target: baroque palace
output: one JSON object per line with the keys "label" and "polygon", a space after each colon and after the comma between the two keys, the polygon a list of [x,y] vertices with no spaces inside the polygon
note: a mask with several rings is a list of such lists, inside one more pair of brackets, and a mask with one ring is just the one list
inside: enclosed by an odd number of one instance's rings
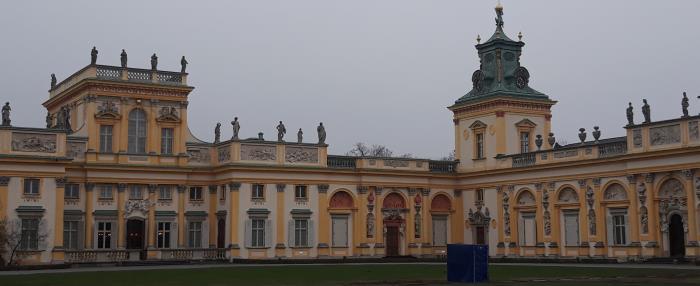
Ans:
{"label": "baroque palace", "polygon": [[476,45],[481,66],[472,75],[473,88],[449,107],[453,114],[456,161],[417,159],[334,156],[327,154],[324,126],[318,126],[318,142],[284,141],[284,127],[280,121],[278,140],[265,140],[262,135],[252,138],[238,138],[239,121],[232,122],[234,137],[220,141],[219,126],[215,142],[205,142],[194,137],[188,129],[188,76],[184,56],[180,73],[157,70],[157,56],[153,54],[150,70],[127,67],[127,54],[122,51],[121,66],[97,65],[97,49],[93,49],[91,63],[59,83],[53,76],[49,97],[43,104],[48,111],[46,128],[16,127],[10,121],[10,104],[3,107],[3,124],[0,128],[0,219],[19,222],[21,235],[17,256],[21,264],[173,260],[310,258],[337,257],[431,256],[444,255],[448,243],[487,244],[492,257],[612,258],[622,260],[638,260],[661,257],[698,258],[700,234],[700,149],[699,116],[688,116],[688,98],[682,100],[682,117],[652,122],[648,103],[641,108],[644,122],[635,124],[632,104],[627,110],[626,136],[602,139],[598,127],[589,135],[581,128],[580,143],[558,145],[551,128],[551,107],[557,102],[530,86],[530,72],[519,63],[524,42],[510,39],[503,31],[503,8],[498,5],[495,34]]}

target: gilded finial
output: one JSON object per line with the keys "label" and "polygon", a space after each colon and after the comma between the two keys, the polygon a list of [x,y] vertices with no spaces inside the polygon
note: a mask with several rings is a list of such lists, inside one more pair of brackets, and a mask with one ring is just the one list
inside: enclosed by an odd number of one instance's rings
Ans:
{"label": "gilded finial", "polygon": [[481,38],[479,34],[478,33],[476,40],[477,40],[477,44],[480,44]]}
{"label": "gilded finial", "polygon": [[496,8],[495,6],[496,11],[502,11],[503,9],[503,7],[500,1],[501,0],[498,0],[497,3]]}
{"label": "gilded finial", "polygon": [[497,6],[495,7],[496,15],[497,13],[497,18],[495,19],[497,27],[497,31],[502,31],[503,25],[504,27],[504,22],[502,18],[503,12],[503,7],[500,2],[500,0],[499,0]]}
{"label": "gilded finial", "polygon": [[519,31],[518,36],[519,41],[522,41],[522,36],[523,38],[522,32],[520,32]]}

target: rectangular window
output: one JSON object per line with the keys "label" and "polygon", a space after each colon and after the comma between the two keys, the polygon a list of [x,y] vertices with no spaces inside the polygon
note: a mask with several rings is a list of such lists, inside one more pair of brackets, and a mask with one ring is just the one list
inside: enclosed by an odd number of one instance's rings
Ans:
{"label": "rectangular window", "polygon": [[159,188],[159,200],[172,200],[172,190],[171,186],[167,185],[160,185]]}
{"label": "rectangular window", "polygon": [[254,247],[265,247],[265,221],[267,220],[261,219],[254,219],[250,222],[252,223],[251,228],[251,246]]}
{"label": "rectangular window", "polygon": [[296,186],[295,187],[295,199],[303,200],[307,199],[307,186],[303,185],[298,185]]}
{"label": "rectangular window", "polygon": [[112,223],[110,222],[98,222],[97,233],[97,248],[100,249],[111,249],[112,247],[111,243],[112,231]]}
{"label": "rectangular window", "polygon": [[113,151],[112,147],[113,139],[112,140],[113,132],[113,126],[111,125],[101,125],[100,128],[100,152],[105,153],[112,153]]}
{"label": "rectangular window", "polygon": [[143,189],[141,185],[131,185],[130,187],[129,200],[139,200],[143,199]]}
{"label": "rectangular window", "polygon": [[348,247],[348,217],[332,217],[332,246],[337,247]]}
{"label": "rectangular window", "polygon": [[438,217],[433,219],[433,246],[447,246],[447,217]]}
{"label": "rectangular window", "polygon": [[520,152],[523,153],[528,153],[529,151],[529,141],[530,141],[529,137],[530,133],[528,132],[521,132],[520,135]]}
{"label": "rectangular window", "polygon": [[521,245],[526,246],[535,246],[536,242],[536,226],[535,215],[531,213],[528,213],[521,216],[519,231],[520,237]]}
{"label": "rectangular window", "polygon": [[80,188],[78,184],[67,184],[65,185],[64,194],[64,199],[79,199],[80,192]]}
{"label": "rectangular window", "polygon": [[626,231],[625,214],[620,213],[612,215],[613,227],[613,245],[626,245],[627,243]]}
{"label": "rectangular window", "polygon": [[226,187],[225,185],[221,185],[220,195],[219,198],[221,201],[225,201],[226,199]]}
{"label": "rectangular window", "polygon": [[172,222],[158,222],[157,229],[157,248],[170,248],[171,223]]}
{"label": "rectangular window", "polygon": [[264,185],[260,184],[253,184],[252,187],[252,195],[251,193],[252,199],[264,199]]}
{"label": "rectangular window", "polygon": [[200,221],[196,221],[194,222],[189,222],[189,226],[188,231],[189,236],[188,244],[190,248],[201,248],[202,246],[202,222]]}
{"label": "rectangular window", "polygon": [[304,247],[308,246],[308,220],[304,219],[295,219],[294,222],[294,228],[295,238],[294,242],[296,247]]}
{"label": "rectangular window", "polygon": [[39,195],[39,188],[40,180],[38,179],[25,179],[24,182],[24,195],[37,196]]}
{"label": "rectangular window", "polygon": [[105,200],[109,200],[113,199],[113,192],[112,185],[104,184],[106,185],[100,185],[99,188],[99,199]]}
{"label": "rectangular window", "polygon": [[477,202],[485,200],[484,199],[484,190],[482,189],[476,189],[475,194],[475,199]]}
{"label": "rectangular window", "polygon": [[579,222],[577,213],[565,213],[564,216],[565,246],[579,246]]}
{"label": "rectangular window", "polygon": [[203,199],[203,188],[201,187],[190,187],[189,198],[190,201],[202,201]]}
{"label": "rectangular window", "polygon": [[39,240],[38,236],[39,226],[39,219],[33,218],[29,219],[21,219],[21,232],[20,249],[27,250],[38,250],[38,244]]}
{"label": "rectangular window", "polygon": [[63,232],[64,246],[66,249],[73,250],[78,249],[79,232],[78,228],[80,221],[64,221],[64,228]]}
{"label": "rectangular window", "polygon": [[484,157],[484,137],[483,133],[477,133],[476,136],[476,158],[479,159],[483,159]]}
{"label": "rectangular window", "polygon": [[161,131],[161,154],[173,155],[173,152],[174,132],[174,128],[162,128]]}

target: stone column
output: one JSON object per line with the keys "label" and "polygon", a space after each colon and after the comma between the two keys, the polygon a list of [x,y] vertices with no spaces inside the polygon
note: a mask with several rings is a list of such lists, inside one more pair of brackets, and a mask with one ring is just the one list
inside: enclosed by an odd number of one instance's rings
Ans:
{"label": "stone column", "polygon": [[423,243],[421,245],[421,251],[422,255],[432,255],[432,221],[429,209],[430,203],[429,201],[430,189],[422,189],[421,192],[423,204],[424,205],[421,210],[422,214],[421,215],[423,220],[422,227],[422,235],[421,235]]}
{"label": "stone column", "polygon": [[[655,202],[657,191],[654,187],[655,173],[649,173],[644,175],[644,183],[643,187],[645,188],[647,197],[649,231],[646,237],[647,242],[642,251],[644,256],[659,256],[662,252],[662,248],[660,247],[661,241],[661,230],[659,226],[659,213],[658,206]],[[645,239],[643,235],[641,239]]]}
{"label": "stone column", "polygon": [[60,263],[64,261],[64,247],[63,243],[64,217],[64,199],[66,178],[60,177],[55,179],[55,204],[54,227],[54,238],[52,256],[52,262],[56,263]]}
{"label": "stone column", "polygon": [[328,211],[327,190],[328,192],[329,185],[325,184],[317,185],[318,193],[319,228],[318,251],[318,256],[329,256],[329,246],[330,242],[329,238],[330,230],[330,219]]}
{"label": "stone column", "polygon": [[0,220],[4,220],[7,216],[8,200],[8,194],[9,196],[8,188],[10,177],[5,176],[1,176],[3,177],[0,177]]}
{"label": "stone column", "polygon": [[601,178],[593,178],[594,208],[596,216],[596,234],[592,237],[595,237],[594,251],[594,255],[599,257],[606,256],[607,252],[605,246],[609,245],[606,239],[606,213],[604,208],[602,207],[601,202],[603,198],[601,187]]}
{"label": "stone column", "polygon": [[147,239],[148,258],[155,258],[155,245],[156,231],[155,211],[156,199],[155,195],[157,187],[157,185],[153,184],[148,184],[148,213],[147,230],[146,234],[148,238]]}
{"label": "stone column", "polygon": [[230,228],[230,238],[231,258],[236,258],[240,257],[240,250],[238,234],[239,212],[239,190],[241,186],[241,182],[230,182],[229,185],[229,204],[229,216],[230,220],[229,224]]}
{"label": "stone column", "polygon": [[562,227],[561,226],[560,216],[561,212],[559,208],[554,205],[557,200],[556,195],[556,184],[553,182],[549,182],[546,186],[545,190],[548,194],[547,201],[543,200],[543,207],[545,207],[545,211],[549,211],[550,229],[548,234],[547,230],[545,225],[545,236],[548,237],[548,251],[547,255],[553,255],[557,256],[562,253],[561,250],[562,248],[560,240]]}
{"label": "stone column", "polygon": [[384,198],[382,195],[383,187],[375,187],[375,217],[376,221],[375,226],[375,233],[374,240],[375,238],[374,253],[375,256],[384,256],[386,252],[384,241],[385,241],[384,234],[383,215],[382,210],[382,206]]}
{"label": "stone column", "polygon": [[85,221],[84,234],[85,249],[93,249],[93,229],[94,221],[93,217],[94,207],[94,195],[93,191],[95,184],[93,183],[84,183],[85,191]]}
{"label": "stone column", "polygon": [[542,222],[542,226],[538,226],[536,229],[536,237],[535,252],[537,256],[545,256],[545,241],[549,241],[549,237],[545,238],[544,231],[544,210],[543,199],[544,193],[543,187],[541,183],[535,184],[536,188],[535,194],[536,218],[536,222]]}
{"label": "stone column", "polygon": [[[699,247],[698,242],[697,231],[696,200],[695,188],[693,180],[695,170],[689,169],[681,171],[684,179],[683,184],[686,191],[687,200],[688,222],[687,221],[688,228],[686,246],[686,256],[693,256],[697,257],[700,253],[698,253]],[[700,194],[696,195],[700,196]]]}
{"label": "stone column", "polygon": [[118,225],[116,233],[118,238],[117,241],[117,249],[124,249],[126,246],[126,221],[124,207],[125,209],[125,191],[128,185],[120,182],[117,186],[117,208],[118,212],[117,215]]}
{"label": "stone column", "polygon": [[209,206],[207,218],[209,227],[208,229],[209,233],[209,248],[216,248],[217,240],[217,232],[216,232],[218,224],[217,223],[216,213],[217,205],[217,185],[208,185],[209,195]]}
{"label": "stone column", "polygon": [[177,219],[178,229],[177,227],[178,233],[178,248],[186,248],[185,239],[185,233],[186,229],[185,220],[185,201],[187,186],[185,185],[177,185],[178,197],[178,204]]}
{"label": "stone column", "polygon": [[630,227],[630,244],[628,250],[628,255],[634,257],[639,257],[641,253],[640,233],[642,232],[642,227],[640,213],[640,201],[638,196],[637,189],[635,184],[636,182],[634,174],[627,176],[629,193],[629,211],[628,215]]}
{"label": "stone column", "polygon": [[591,248],[596,242],[592,239],[592,235],[590,231],[589,212],[592,208],[593,200],[590,200],[590,206],[587,194],[588,186],[586,180],[578,180],[579,187],[578,191],[580,207],[579,208],[580,212],[579,215],[580,221],[579,226],[581,241],[579,249],[579,256],[585,257],[587,256],[591,256]]}
{"label": "stone column", "polygon": [[[286,184],[277,183],[276,186],[277,193],[276,194],[276,204],[277,202],[276,211],[276,234],[275,257],[285,257],[286,255],[285,237],[284,226],[287,224],[285,218],[285,194]],[[287,230],[290,231],[295,231],[293,230]]]}
{"label": "stone column", "polygon": [[360,226],[358,230],[359,230],[359,235],[358,233],[359,240],[355,242],[357,245],[356,255],[365,256],[370,255],[367,234],[367,211],[368,213],[367,204],[367,197],[368,187],[364,186],[357,186],[358,196],[358,200],[357,204],[358,211],[357,220]]}

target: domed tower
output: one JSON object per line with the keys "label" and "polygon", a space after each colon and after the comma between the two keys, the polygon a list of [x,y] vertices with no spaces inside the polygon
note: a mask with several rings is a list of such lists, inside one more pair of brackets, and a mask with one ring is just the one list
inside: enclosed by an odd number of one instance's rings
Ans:
{"label": "domed tower", "polygon": [[460,160],[459,171],[474,171],[497,168],[495,156],[502,154],[513,154],[538,150],[534,140],[538,134],[546,141],[541,148],[551,148],[546,143],[547,135],[550,131],[551,107],[556,103],[545,94],[530,87],[530,73],[521,63],[520,59],[524,42],[521,41],[522,35],[518,35],[518,42],[511,39],[504,33],[503,8],[500,4],[496,7],[496,31],[486,42],[476,44],[481,67],[472,73],[472,89],[448,108],[454,113],[456,158]]}

